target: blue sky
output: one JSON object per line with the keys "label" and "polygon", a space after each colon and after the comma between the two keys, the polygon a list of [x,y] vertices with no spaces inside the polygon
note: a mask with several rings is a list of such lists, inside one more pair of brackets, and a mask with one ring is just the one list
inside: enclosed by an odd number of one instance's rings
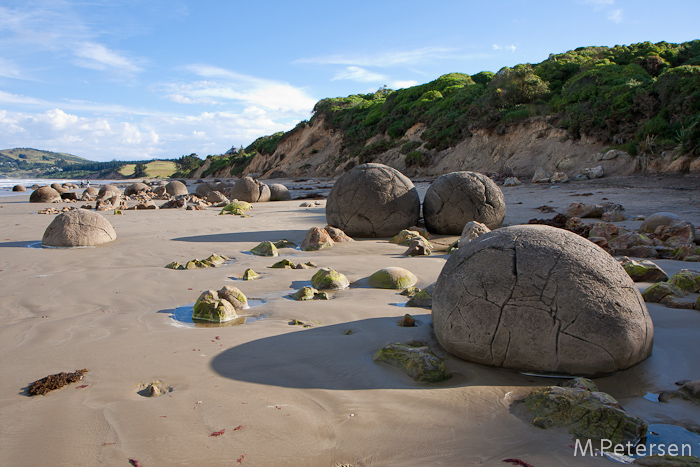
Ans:
{"label": "blue sky", "polygon": [[319,99],[374,91],[384,85],[394,89],[425,83],[449,72],[475,73],[523,63],[538,63],[551,54],[591,45],[609,46],[647,41],[682,42],[699,38],[700,1],[673,1],[625,0],[381,1],[366,1],[110,0],[3,0],[0,4],[0,149],[27,147],[70,153],[96,161],[174,158],[195,152],[202,157],[250,143],[258,137],[293,128],[297,122],[310,118],[313,106]]}

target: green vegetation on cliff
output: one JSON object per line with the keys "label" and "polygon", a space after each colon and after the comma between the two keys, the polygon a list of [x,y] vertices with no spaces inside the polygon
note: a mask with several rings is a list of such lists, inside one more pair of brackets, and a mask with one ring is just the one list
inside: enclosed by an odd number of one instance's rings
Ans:
{"label": "green vegetation on cliff", "polygon": [[[457,144],[478,129],[495,129],[500,135],[508,125],[537,115],[550,116],[575,139],[587,135],[623,148],[633,154],[651,152],[680,145],[685,153],[697,154],[700,134],[700,40],[678,44],[644,42],[627,46],[603,47],[586,47],[555,55],[538,64],[524,64],[503,68],[496,73],[484,72],[473,75],[451,73],[425,84],[395,91],[383,88],[374,93],[324,99],[316,104],[312,121],[323,117],[327,126],[343,133],[343,158],[358,156],[360,162],[370,161],[375,155],[400,146],[408,164],[426,164],[424,151],[405,138],[406,131],[418,123],[426,126],[421,138],[427,150],[442,150]],[[386,133],[389,138],[366,145],[369,138]]]}

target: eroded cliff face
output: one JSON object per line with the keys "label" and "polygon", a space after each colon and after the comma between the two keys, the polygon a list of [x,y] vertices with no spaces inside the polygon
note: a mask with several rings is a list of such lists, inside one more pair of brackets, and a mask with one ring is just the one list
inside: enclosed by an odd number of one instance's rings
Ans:
{"label": "eroded cliff face", "polygon": [[[565,172],[571,179],[585,168],[602,165],[606,175],[627,175],[640,172],[643,164],[641,158],[619,151],[614,158],[601,160],[601,155],[609,149],[610,145],[590,138],[571,139],[566,131],[555,127],[549,117],[537,117],[499,131],[493,130],[475,130],[472,135],[456,146],[442,151],[429,151],[422,146],[417,149],[423,153],[421,164],[406,165],[406,156],[396,148],[374,156],[370,161],[381,163],[395,168],[411,178],[434,177],[454,171],[475,171],[485,173],[499,173],[526,178],[531,178],[537,167],[543,167],[548,173]],[[325,128],[323,120],[319,119],[312,124],[294,131],[280,144],[273,155],[256,155],[243,173],[264,178],[325,177],[336,177],[348,168],[360,163],[357,158],[345,159],[340,156],[342,135]],[[652,158],[647,165],[647,172],[700,172],[700,160],[695,160],[669,152]],[[420,137],[425,128],[420,124],[408,130],[403,140],[423,143]],[[387,135],[378,135],[367,144],[383,139],[389,139]]]}

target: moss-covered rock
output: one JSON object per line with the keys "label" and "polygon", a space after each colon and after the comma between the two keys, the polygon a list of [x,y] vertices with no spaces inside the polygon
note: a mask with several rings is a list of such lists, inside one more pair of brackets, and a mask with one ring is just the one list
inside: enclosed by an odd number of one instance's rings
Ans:
{"label": "moss-covered rock", "polygon": [[653,284],[642,292],[642,296],[646,302],[655,303],[659,303],[665,296],[672,295],[676,297],[681,297],[686,294],[679,288],[667,282],[658,282]]}
{"label": "moss-covered rock", "polygon": [[349,282],[345,275],[339,272],[329,268],[323,268],[316,272],[311,280],[313,287],[319,290],[330,290],[343,289],[349,287]]}
{"label": "moss-covered rock", "polygon": [[296,265],[292,262],[287,259],[282,259],[276,263],[271,266],[270,267],[270,268],[289,269],[295,269]]}
{"label": "moss-covered rock", "polygon": [[422,290],[421,290],[412,297],[409,300],[406,304],[407,307],[420,307],[429,309],[432,307],[433,293],[435,285],[433,284],[428,287]]}
{"label": "moss-covered rock", "polygon": [[260,274],[256,273],[256,272],[249,268],[244,271],[244,272],[242,276],[242,280],[253,280],[257,279],[261,277]]}
{"label": "moss-covered rock", "polygon": [[264,241],[257,245],[257,246],[250,250],[251,253],[258,256],[269,256],[273,257],[278,256],[278,251],[276,246],[272,242],[268,241]]}
{"label": "moss-covered rock", "polygon": [[192,319],[214,322],[225,322],[236,318],[237,316],[234,306],[227,300],[221,298],[216,290],[207,290],[201,294],[194,305]]}
{"label": "moss-covered rock", "polygon": [[318,290],[312,287],[304,286],[295,293],[290,295],[291,298],[298,301],[302,301],[313,300],[318,292]]}
{"label": "moss-covered rock", "polygon": [[587,390],[593,392],[597,392],[598,390],[597,386],[591,379],[580,377],[567,380],[558,385],[561,387],[575,388]]}
{"label": "moss-covered rock", "polygon": [[251,204],[244,201],[238,201],[236,200],[223,207],[219,214],[220,215],[237,215],[247,217],[246,212],[252,209],[253,207]]}
{"label": "moss-covered rock", "polygon": [[555,427],[566,429],[572,435],[595,440],[608,439],[614,444],[625,444],[629,442],[634,444],[647,434],[647,423],[640,418],[625,412],[616,400],[606,393],[591,391],[584,389],[553,386],[540,389],[534,391],[518,402],[524,404],[528,414],[532,418],[531,422],[534,426],[545,429]]}
{"label": "moss-covered rock", "polygon": [[411,297],[415,296],[419,291],[420,293],[420,289],[414,286],[410,286],[403,290],[400,294],[401,295]]}
{"label": "moss-covered rock", "polygon": [[634,282],[662,282],[668,280],[668,275],[657,265],[651,261],[647,260],[641,260],[637,261],[627,258],[626,258],[621,261],[622,266]]}
{"label": "moss-covered rock", "polygon": [[236,310],[249,308],[246,296],[236,287],[226,285],[218,291],[219,297],[226,300],[232,304]]}
{"label": "moss-covered rock", "polygon": [[164,267],[167,268],[176,270],[183,269],[184,269],[184,267],[181,263],[177,262],[171,262]]}
{"label": "moss-covered rock", "polygon": [[304,251],[316,251],[322,249],[328,248],[333,246],[334,242],[328,232],[324,229],[313,227],[308,230],[300,248]]}
{"label": "moss-covered rock", "polygon": [[412,315],[408,314],[405,314],[402,318],[399,323],[399,326],[404,327],[414,327],[415,325],[415,319]]}
{"label": "moss-covered rock", "polygon": [[432,353],[428,346],[421,342],[403,344],[399,343],[389,344],[378,351],[373,357],[373,362],[385,363],[399,369],[416,381],[433,383],[443,381],[450,378],[451,374],[440,359]]}
{"label": "moss-covered rock", "polygon": [[193,259],[189,261],[184,265],[178,262],[172,262],[165,266],[165,268],[175,269],[179,270],[207,268],[212,267],[216,267],[224,264],[229,258],[225,256],[216,254],[212,254],[207,258],[203,260]]}
{"label": "moss-covered rock", "polygon": [[274,243],[275,247],[279,249],[284,248],[296,248],[297,246],[296,244],[286,239],[282,239]]}
{"label": "moss-covered rock", "polygon": [[686,292],[694,293],[700,291],[700,272],[696,270],[686,269],[682,269],[668,279],[668,282]]}
{"label": "moss-covered rock", "polygon": [[415,285],[417,281],[417,277],[411,272],[403,268],[395,267],[389,267],[380,270],[372,274],[368,279],[368,283],[372,288],[393,289],[403,289]]}
{"label": "moss-covered rock", "polygon": [[396,235],[389,240],[389,242],[404,246],[410,246],[411,242],[415,239],[421,240],[432,249],[432,246],[428,240],[421,235],[418,231],[404,229]]}

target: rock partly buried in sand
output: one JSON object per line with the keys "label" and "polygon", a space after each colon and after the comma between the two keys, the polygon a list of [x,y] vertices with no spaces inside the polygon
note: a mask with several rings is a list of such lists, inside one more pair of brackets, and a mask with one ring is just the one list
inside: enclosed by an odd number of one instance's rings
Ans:
{"label": "rock partly buried in sand", "polygon": [[345,275],[339,272],[329,268],[322,268],[314,274],[311,280],[313,287],[319,290],[338,290],[347,288],[349,286],[349,282]]}
{"label": "rock partly buried in sand", "polygon": [[124,194],[127,196],[132,196],[149,191],[149,186],[142,182],[138,182],[130,185],[125,189]]}
{"label": "rock partly buried in sand", "polygon": [[194,259],[186,262],[185,266],[178,262],[172,262],[166,265],[165,268],[179,270],[199,269],[203,268],[216,267],[224,264],[229,258],[225,256],[216,254],[214,253],[207,258],[203,260]]}
{"label": "rock partly buried in sand", "polygon": [[165,186],[165,190],[168,195],[175,197],[189,194],[188,193],[188,189],[186,185],[180,181],[176,180],[172,180]]}
{"label": "rock partly buried in sand", "polygon": [[54,189],[50,187],[41,187],[31,193],[29,203],[51,203],[60,200],[62,195]]}
{"label": "rock partly buried in sand", "polygon": [[300,248],[304,251],[314,251],[326,248],[333,247],[334,242],[328,232],[324,229],[316,227],[312,227],[307,232]]}
{"label": "rock partly buried in sand", "polygon": [[235,200],[222,208],[219,215],[235,215],[246,216],[245,212],[252,209],[252,205],[248,202]]}
{"label": "rock partly buried in sand", "polygon": [[324,229],[328,234],[334,243],[343,243],[352,242],[355,241],[342,230],[338,228],[329,225],[325,225]]}
{"label": "rock partly buried in sand", "polygon": [[432,245],[424,239],[420,238],[414,238],[411,242],[407,250],[402,255],[409,256],[427,256],[431,255],[432,251]]}
{"label": "rock partly buried in sand", "polygon": [[271,266],[270,267],[270,268],[283,269],[296,269],[296,264],[287,259],[282,259],[276,263]]}
{"label": "rock partly buried in sand", "polygon": [[249,268],[244,271],[244,272],[241,278],[242,280],[246,280],[246,281],[250,280],[254,280],[260,278],[260,274],[257,273],[253,270]]}
{"label": "rock partly buried in sand", "polygon": [[426,226],[431,233],[450,235],[460,235],[465,225],[471,221],[476,221],[484,224],[491,229],[495,229],[501,226],[505,215],[506,209],[503,195],[499,187],[488,177],[478,172],[453,172],[442,176],[432,183],[426,192],[423,204],[423,213]]}
{"label": "rock partly buried in sand", "polygon": [[265,202],[270,200],[270,189],[261,182],[250,177],[244,177],[236,182],[233,186],[227,189],[226,194],[228,198],[243,201],[250,203]]}
{"label": "rock partly buried in sand", "polygon": [[45,231],[42,240],[42,245],[48,246],[61,247],[93,246],[110,242],[116,239],[117,235],[111,224],[101,215],[95,212],[80,209],[68,211],[58,215],[54,219]]}
{"label": "rock partly buried in sand", "polygon": [[279,184],[269,184],[270,196],[270,201],[284,201],[292,199],[288,189],[285,185]]}
{"label": "rock partly buried in sand", "polygon": [[295,293],[290,295],[290,299],[291,298],[298,301],[319,300],[327,300],[330,298],[326,292],[320,291],[312,287],[304,286]]}
{"label": "rock partly buried in sand", "polygon": [[651,354],[653,339],[653,325],[645,305],[634,283],[616,260],[602,249],[580,236],[564,230],[540,225],[518,225],[491,232],[468,244],[448,259],[437,281],[433,297],[432,314],[435,333],[441,345],[450,353],[462,359],[488,365],[522,371],[590,376],[610,373],[627,368],[645,359]]}
{"label": "rock partly buried in sand", "polygon": [[666,272],[653,262],[646,260],[633,260],[627,257],[623,257],[620,261],[623,268],[634,282],[663,282],[669,280]]}
{"label": "rock partly buried in sand", "polygon": [[503,185],[505,187],[512,187],[522,185],[522,182],[516,177],[509,177],[504,180]]}
{"label": "rock partly buried in sand", "polygon": [[657,282],[645,289],[642,293],[644,300],[651,303],[659,303],[668,296],[671,296],[675,298],[679,298],[686,295],[681,289],[667,282]]}
{"label": "rock partly buried in sand", "polygon": [[28,190],[22,185],[14,185],[12,189],[13,192],[25,192]]}
{"label": "rock partly buried in sand", "polygon": [[389,344],[378,351],[373,357],[373,362],[384,363],[397,368],[416,381],[423,382],[434,383],[444,381],[448,379],[452,376],[443,363],[429,348],[425,342],[410,342],[405,344],[399,343]]}
{"label": "rock partly buried in sand", "polygon": [[407,307],[420,307],[430,309],[432,306],[435,284],[431,284],[431,285],[424,289],[419,291],[412,296],[406,304]]}
{"label": "rock partly buried in sand", "polygon": [[326,207],[326,219],[328,224],[341,229],[351,237],[389,237],[417,223],[420,215],[420,200],[417,190],[409,179],[393,168],[381,164],[371,163],[360,165],[345,173],[335,182],[329,194]]}
{"label": "rock partly buried in sand", "polygon": [[155,380],[150,383],[142,383],[137,386],[140,390],[137,393],[146,397],[155,397],[171,392],[172,388],[160,380]]}
{"label": "rock partly buried in sand", "polygon": [[43,395],[53,390],[58,389],[68,384],[76,382],[83,379],[83,375],[89,371],[86,369],[81,369],[71,373],[67,373],[63,372],[47,376],[32,383],[28,386],[27,392],[30,396]]}
{"label": "rock partly buried in sand", "polygon": [[408,287],[413,286],[417,283],[417,277],[412,272],[400,267],[388,267],[378,271],[369,276],[368,283],[372,288],[393,289],[404,289]]}
{"label": "rock partly buried in sand", "polygon": [[412,315],[408,314],[405,314],[400,321],[399,324],[400,327],[415,327],[415,319]]}
{"label": "rock partly buried in sand", "polygon": [[236,288],[230,286],[226,286],[219,291],[209,290],[202,293],[194,305],[192,319],[213,322],[226,322],[237,318],[236,309],[248,308],[246,296]]}
{"label": "rock partly buried in sand", "polygon": [[273,257],[278,256],[278,250],[276,246],[272,242],[268,241],[264,241],[259,244],[249,251],[256,256],[269,256]]}
{"label": "rock partly buried in sand", "polygon": [[542,388],[534,391],[522,399],[514,403],[516,408],[522,403],[532,424],[536,427],[544,429],[554,427],[566,429],[572,435],[595,440],[610,440],[614,445],[630,443],[634,445],[645,436],[648,428],[647,423],[640,418],[625,412],[613,397],[603,392],[598,392],[594,384],[590,382],[595,391],[588,390],[582,387],[566,387],[554,386]]}
{"label": "rock partly buried in sand", "polygon": [[414,239],[418,239],[422,240],[432,247],[425,237],[422,236],[420,232],[415,230],[405,229],[402,230],[396,235],[389,240],[389,243],[393,243],[404,246],[410,246]]}
{"label": "rock partly buried in sand", "polygon": [[700,291],[700,271],[689,269],[682,269],[668,279],[668,283],[673,285],[688,293],[696,293]]}

